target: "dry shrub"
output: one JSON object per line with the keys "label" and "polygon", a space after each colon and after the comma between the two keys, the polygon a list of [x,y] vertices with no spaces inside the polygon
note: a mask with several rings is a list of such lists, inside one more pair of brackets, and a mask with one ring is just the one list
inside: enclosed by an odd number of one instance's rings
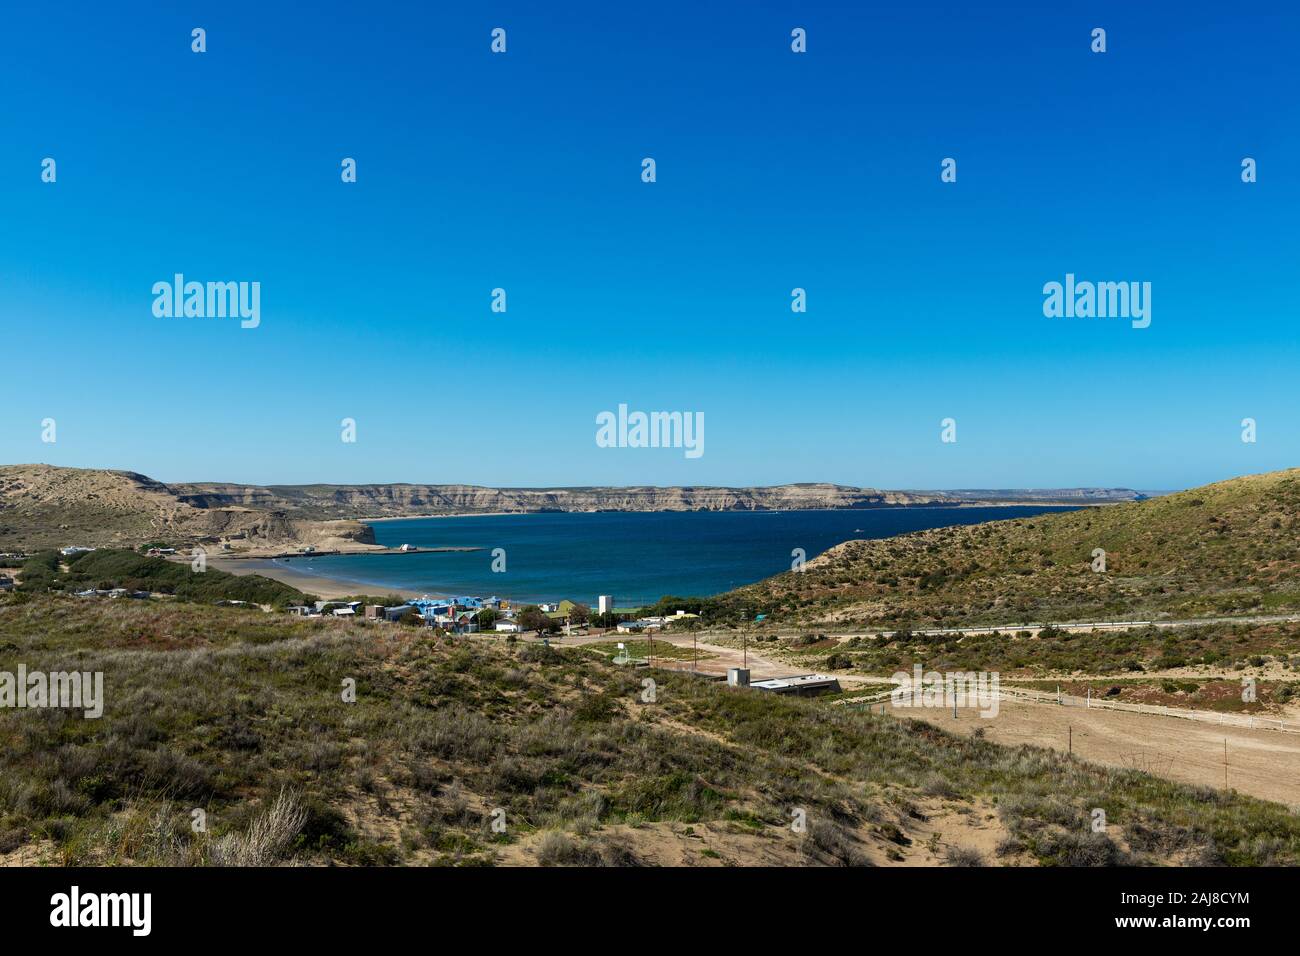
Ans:
{"label": "dry shrub", "polygon": [[212,865],[246,867],[269,866],[279,861],[301,831],[307,819],[307,815],[296,795],[282,788],[274,803],[251,824],[247,832],[227,834],[212,844],[209,849],[209,861]]}

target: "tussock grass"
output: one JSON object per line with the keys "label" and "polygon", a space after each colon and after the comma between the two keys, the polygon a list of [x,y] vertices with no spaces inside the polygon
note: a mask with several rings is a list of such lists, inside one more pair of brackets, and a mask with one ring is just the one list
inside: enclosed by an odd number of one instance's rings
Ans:
{"label": "tussock grass", "polygon": [[307,814],[297,797],[286,789],[282,789],[270,807],[254,820],[245,833],[228,833],[208,846],[208,859],[216,866],[267,866],[279,861],[299,835],[307,821]]}
{"label": "tussock grass", "polygon": [[[60,863],[78,864],[491,863],[502,848],[528,835],[538,862],[585,865],[648,862],[618,840],[613,827],[716,825],[798,848],[791,862],[843,865],[912,852],[909,834],[920,800],[994,805],[1022,856],[1057,865],[1212,859],[1231,864],[1300,863],[1300,821],[1279,805],[1079,763],[1045,750],[1003,747],[884,716],[718,686],[681,673],[657,671],[658,704],[641,704],[641,677],[580,652],[483,639],[447,640],[405,629],[255,616],[193,605],[103,605],[46,595],[24,602],[0,601],[0,669],[103,669],[106,700],[100,721],[57,710],[0,710],[0,853],[52,840]],[[1128,846],[1115,852],[1085,836],[1093,807],[1103,807]],[[806,811],[808,831],[796,844],[788,841],[792,807]],[[194,808],[206,811],[209,831],[196,834],[189,825]],[[345,678],[356,683],[356,703],[342,700]],[[490,828],[495,810],[505,812],[506,834]]]}

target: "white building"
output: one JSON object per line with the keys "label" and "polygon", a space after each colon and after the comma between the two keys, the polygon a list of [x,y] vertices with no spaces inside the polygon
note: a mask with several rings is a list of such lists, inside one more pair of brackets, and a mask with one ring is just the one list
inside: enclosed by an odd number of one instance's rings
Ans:
{"label": "white building", "polygon": [[598,613],[603,614],[612,613],[614,610],[614,599],[612,595],[600,595],[598,598]]}

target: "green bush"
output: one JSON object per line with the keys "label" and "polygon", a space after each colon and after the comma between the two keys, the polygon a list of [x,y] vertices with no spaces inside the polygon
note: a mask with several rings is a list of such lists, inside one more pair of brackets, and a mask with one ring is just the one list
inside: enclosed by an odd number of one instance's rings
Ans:
{"label": "green bush", "polygon": [[[38,581],[67,590],[123,588],[172,594],[183,599],[206,602],[228,600],[281,607],[304,603],[308,596],[291,586],[257,575],[237,575],[211,568],[200,573],[193,570],[189,564],[144,556],[128,550],[103,549],[75,556],[69,563],[69,570],[61,575],[57,571],[57,552],[34,556],[29,562],[36,561],[33,585]],[[28,584],[28,569],[24,566],[24,584]],[[54,563],[50,564],[49,555],[53,555]]]}

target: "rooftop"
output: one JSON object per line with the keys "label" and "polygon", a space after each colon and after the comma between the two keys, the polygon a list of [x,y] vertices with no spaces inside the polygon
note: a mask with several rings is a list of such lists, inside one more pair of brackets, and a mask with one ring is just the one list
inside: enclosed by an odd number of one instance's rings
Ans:
{"label": "rooftop", "polygon": [[814,688],[834,685],[838,685],[838,680],[834,675],[812,674],[807,674],[753,681],[749,684],[750,687],[768,690],[786,690],[802,688]]}

